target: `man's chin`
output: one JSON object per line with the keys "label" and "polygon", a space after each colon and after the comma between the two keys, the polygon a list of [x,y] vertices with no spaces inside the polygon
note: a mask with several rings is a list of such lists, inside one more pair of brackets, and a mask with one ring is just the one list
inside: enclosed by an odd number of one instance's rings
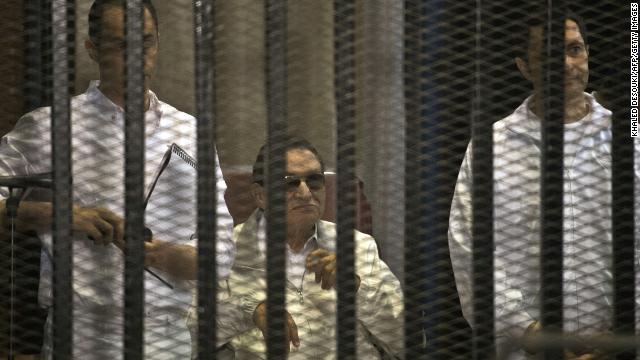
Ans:
{"label": "man's chin", "polygon": [[293,211],[288,214],[289,223],[294,224],[307,225],[316,223],[320,218],[320,216],[317,211]]}
{"label": "man's chin", "polygon": [[583,78],[575,77],[571,77],[569,78],[565,78],[565,88],[579,88],[583,90],[585,89],[587,84],[586,83]]}
{"label": "man's chin", "polygon": [[579,84],[573,83],[575,84],[567,84],[564,89],[565,93],[565,98],[570,97],[582,96],[587,88],[581,83]]}
{"label": "man's chin", "polygon": [[151,75],[146,74],[145,73],[144,78],[145,89],[149,90],[152,84],[153,76]]}

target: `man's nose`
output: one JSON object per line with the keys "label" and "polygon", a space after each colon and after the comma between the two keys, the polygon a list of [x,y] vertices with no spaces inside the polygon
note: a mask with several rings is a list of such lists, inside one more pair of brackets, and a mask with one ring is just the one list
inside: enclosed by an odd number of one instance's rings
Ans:
{"label": "man's nose", "polygon": [[565,55],[565,59],[564,63],[565,67],[565,70],[567,70],[572,67],[573,63],[572,60],[574,59],[571,56],[567,55]]}
{"label": "man's nose", "polygon": [[153,68],[156,54],[156,51],[152,49],[145,49],[144,54],[144,63],[145,69],[149,69]]}
{"label": "man's nose", "polygon": [[567,71],[576,67],[577,65],[581,60],[581,59],[567,55],[565,55],[565,59],[564,63],[565,67],[565,71]]}
{"label": "man's nose", "polygon": [[296,195],[301,198],[310,198],[312,194],[310,189],[307,184],[305,180],[301,180],[299,185],[296,189]]}
{"label": "man's nose", "polygon": [[150,51],[145,51],[144,58],[144,65],[147,70],[153,66],[153,54],[150,53]]}

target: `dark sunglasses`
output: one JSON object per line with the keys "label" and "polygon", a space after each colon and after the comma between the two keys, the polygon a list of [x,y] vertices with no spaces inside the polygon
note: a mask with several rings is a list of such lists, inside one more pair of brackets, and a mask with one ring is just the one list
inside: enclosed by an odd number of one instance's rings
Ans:
{"label": "dark sunglasses", "polygon": [[296,190],[300,185],[303,180],[310,190],[318,190],[324,187],[325,183],[325,178],[324,174],[320,173],[314,173],[305,176],[295,175],[287,175],[284,177],[284,181],[287,191]]}

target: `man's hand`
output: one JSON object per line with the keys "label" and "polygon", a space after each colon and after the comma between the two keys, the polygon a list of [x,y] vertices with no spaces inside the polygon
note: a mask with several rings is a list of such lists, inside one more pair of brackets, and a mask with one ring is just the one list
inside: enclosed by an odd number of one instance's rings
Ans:
{"label": "man's hand", "polygon": [[584,343],[576,349],[571,349],[565,352],[566,359],[573,360],[603,360],[612,359],[616,356],[609,354],[611,352],[600,349],[595,346],[599,343],[609,343],[615,336],[610,330],[600,332],[584,336]]}
{"label": "man's hand", "polygon": [[[335,286],[336,280],[336,254],[325,249],[319,248],[310,253],[307,257],[306,262],[306,266],[307,270],[315,273],[315,279],[316,283],[321,283],[322,289],[328,290]],[[355,274],[356,288],[356,292],[359,288],[361,280],[359,276]]]}
{"label": "man's hand", "polygon": [[[540,322],[535,321],[529,325],[524,334],[524,349],[530,355],[539,353],[543,344],[541,343],[539,338],[537,338],[541,333],[542,328]],[[588,341],[584,346],[578,346],[577,348],[569,349],[565,349],[564,354],[566,360],[604,360],[609,358],[605,354],[592,348],[584,348],[588,346]],[[610,332],[605,332],[597,335],[591,335],[594,336],[610,336]]]}
{"label": "man's hand", "polygon": [[174,244],[164,241],[156,239],[152,239],[144,242],[145,258],[145,266],[159,269],[179,279],[188,280],[197,280],[197,250],[194,246],[183,244]]}
{"label": "man's hand", "polygon": [[[300,341],[298,335],[297,327],[291,315],[285,310],[286,318],[286,325],[285,338],[286,344],[285,348],[288,354],[290,351],[290,344],[296,347],[300,347]],[[258,305],[254,311],[253,315],[253,319],[254,323],[262,333],[264,338],[266,335],[267,328],[266,313],[266,304],[263,302]]]}
{"label": "man's hand", "polygon": [[74,206],[73,211],[73,220],[72,229],[74,233],[84,233],[98,245],[107,245],[113,242],[119,248],[124,249],[124,220],[113,212],[104,208],[93,208]]}
{"label": "man's hand", "polygon": [[[97,244],[107,245],[113,242],[120,247],[123,243],[124,223],[123,219],[111,211],[104,208],[99,208],[83,207],[74,205],[72,210],[73,212],[72,232],[77,235],[80,234],[85,234]],[[47,231],[51,228],[53,216],[52,207],[52,203],[48,202],[22,201],[18,209],[18,212],[15,224],[17,231],[22,232],[34,231],[39,232]],[[0,202],[0,210],[4,210],[4,202]],[[2,222],[4,226],[7,226],[6,222]],[[3,215],[5,211],[0,211]]]}

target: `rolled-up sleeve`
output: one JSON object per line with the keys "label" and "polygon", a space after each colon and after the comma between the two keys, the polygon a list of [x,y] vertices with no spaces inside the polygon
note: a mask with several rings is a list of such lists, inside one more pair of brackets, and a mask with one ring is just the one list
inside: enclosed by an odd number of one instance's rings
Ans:
{"label": "rolled-up sleeve", "polygon": [[384,262],[378,257],[378,249],[374,239],[366,234],[358,233],[356,237],[357,244],[356,253],[356,271],[361,281],[357,294],[358,319],[371,334],[379,345],[383,347],[385,351],[397,357],[402,357],[404,346],[404,306],[402,289],[399,281]]}
{"label": "rolled-up sleeve", "polygon": [[[26,175],[46,172],[50,171],[50,149],[49,112],[47,108],[42,108],[24,116],[19,120],[13,130],[0,139],[0,176],[11,176]],[[0,188],[0,197],[5,198],[8,196],[8,189],[4,188]]]}

